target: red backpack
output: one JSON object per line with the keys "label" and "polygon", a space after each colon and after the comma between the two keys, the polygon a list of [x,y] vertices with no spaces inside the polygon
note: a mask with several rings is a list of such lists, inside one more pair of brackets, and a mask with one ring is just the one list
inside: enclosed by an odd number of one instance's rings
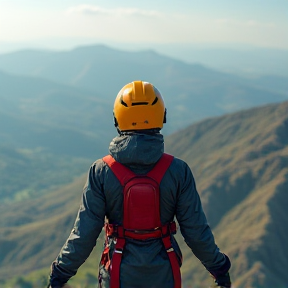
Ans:
{"label": "red backpack", "polygon": [[117,161],[110,155],[105,156],[103,160],[110,168],[121,184],[123,188],[123,225],[105,224],[106,236],[106,241],[110,237],[117,239],[114,251],[112,255],[112,259],[110,259],[108,250],[104,249],[101,262],[107,269],[110,273],[110,288],[120,288],[120,266],[123,252],[125,245],[126,238],[142,240],[161,238],[168,255],[173,272],[174,282],[174,288],[181,288],[181,279],[180,266],[175,252],[171,243],[171,234],[176,234],[176,225],[175,221],[162,225],[160,219],[160,196],[159,185],[165,173],[174,159],[173,156],[164,153],[153,169],[145,175],[137,175],[126,167]]}

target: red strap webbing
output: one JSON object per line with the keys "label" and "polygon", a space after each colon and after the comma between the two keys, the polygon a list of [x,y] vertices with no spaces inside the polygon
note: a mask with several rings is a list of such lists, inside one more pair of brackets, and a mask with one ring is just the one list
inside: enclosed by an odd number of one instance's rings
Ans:
{"label": "red strap webbing", "polygon": [[[120,266],[122,257],[122,253],[124,249],[125,243],[124,232],[123,226],[118,226],[118,234],[117,241],[115,245],[115,249],[112,258],[111,265],[110,284],[110,288],[120,288]],[[172,269],[174,280],[174,288],[181,288],[181,276],[180,269],[176,254],[172,246],[170,238],[171,233],[169,224],[162,227],[162,235],[166,235],[161,238],[168,255]],[[111,155],[108,155],[103,158],[103,160],[110,168],[123,187],[130,179],[137,176],[137,175],[120,163],[115,160]],[[155,180],[159,185],[164,175],[172,162],[174,158],[174,156],[164,153],[160,159],[156,164],[152,170],[145,176],[147,176]]]}
{"label": "red strap webbing", "polygon": [[136,174],[134,173],[129,169],[125,166],[115,160],[111,155],[104,156],[102,160],[110,167],[110,168],[121,184],[123,186],[132,178],[136,176]]}
{"label": "red strap webbing", "polygon": [[164,175],[172,162],[174,158],[172,155],[165,153],[163,153],[161,158],[160,159],[156,164],[153,169],[149,172],[148,172],[147,176],[153,179],[160,185],[160,183]]}
{"label": "red strap webbing", "polygon": [[[119,288],[120,280],[120,266],[122,258],[122,253],[124,249],[125,243],[125,238],[123,238],[125,231],[123,230],[123,226],[115,226],[111,224],[106,227],[107,231],[107,236],[115,235],[117,239],[114,252],[112,257],[110,271],[110,288]],[[161,227],[161,234],[163,235],[162,240],[164,246],[166,250],[172,270],[174,281],[174,288],[181,288],[181,274],[178,260],[175,252],[172,246],[171,239],[171,234],[176,234],[176,224],[174,221]],[[132,237],[136,240],[138,238]],[[146,239],[142,237],[141,239]]]}
{"label": "red strap webbing", "polygon": [[117,238],[117,241],[115,245],[115,249],[112,258],[110,272],[110,288],[120,288],[120,266],[122,258],[122,254],[124,249],[125,243],[125,238]]}
{"label": "red strap webbing", "polygon": [[[103,161],[108,165],[115,175],[123,187],[131,178],[138,176],[128,168],[122,164],[116,161],[111,155],[106,155],[108,156],[103,157]],[[174,158],[173,156],[169,154],[163,153],[161,158],[160,159],[153,168],[146,176],[148,176],[153,179],[160,185],[160,183],[164,175],[172,162]]]}
{"label": "red strap webbing", "polygon": [[170,235],[166,235],[168,236],[162,238],[162,241],[164,245],[169,258],[173,274],[174,282],[174,288],[181,288],[181,274],[179,265],[176,254],[172,246]]}

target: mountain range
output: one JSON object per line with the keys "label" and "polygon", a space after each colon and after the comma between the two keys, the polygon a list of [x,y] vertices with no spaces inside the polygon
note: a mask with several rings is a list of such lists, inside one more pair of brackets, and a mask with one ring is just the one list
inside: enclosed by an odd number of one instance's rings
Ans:
{"label": "mountain range", "polygon": [[[231,275],[234,287],[241,288],[287,287],[288,279],[286,271],[288,265],[286,244],[288,219],[287,210],[288,200],[287,196],[288,182],[288,101],[278,104],[271,104],[204,120],[194,124],[165,138],[165,150],[186,161],[192,170],[208,221],[214,233],[216,242],[222,251],[229,255],[232,262]],[[27,273],[36,269],[45,268],[27,275],[25,279],[39,279],[49,272],[49,265],[53,261],[71,230],[77,212],[82,187],[85,181],[85,175],[70,184],[36,199],[12,204],[1,209],[0,244],[1,250],[0,267],[0,278]],[[177,237],[184,255],[183,276],[183,287],[208,287],[211,281],[207,272],[185,244],[178,230]],[[77,287],[90,277],[95,284],[97,273],[97,265],[102,238],[101,237],[94,253],[79,271],[72,282]],[[3,287],[9,287],[7,282],[3,282]]]}
{"label": "mountain range", "polygon": [[[31,50],[21,51],[0,55],[0,83],[1,87],[0,98],[3,104],[1,111],[6,111],[6,105],[11,108],[11,100],[21,99],[16,110],[39,122],[57,120],[57,125],[71,124],[82,129],[91,131],[95,134],[106,130],[106,124],[111,124],[113,102],[118,92],[125,84],[135,80],[143,80],[153,83],[163,94],[168,111],[169,120],[165,129],[165,134],[170,134],[206,117],[222,115],[242,109],[269,103],[285,101],[288,97],[288,78],[282,76],[264,75],[247,78],[210,69],[198,64],[191,64],[161,55],[151,50],[132,52],[117,50],[101,45],[79,47],[70,51],[49,51]],[[79,113],[81,113],[81,128],[77,121]],[[99,129],[99,123],[104,126]],[[64,115],[60,120],[59,115]]]}
{"label": "mountain range", "polygon": [[[116,134],[113,124],[113,102],[120,88],[132,80],[140,79],[152,82],[163,94],[168,112],[168,122],[163,130],[166,151],[187,161],[193,172],[206,214],[220,248],[232,258],[231,274],[235,286],[240,288],[269,287],[287,287],[288,280],[285,269],[288,265],[286,258],[287,219],[288,153],[288,88],[288,78],[274,75],[240,76],[221,72],[196,64],[192,64],[167,57],[151,51],[128,52],[97,45],[59,52],[49,51],[29,50],[0,55],[0,212],[0,285],[5,288],[16,287],[27,288],[44,286],[51,262],[56,256],[71,230],[76,214],[89,163],[108,153],[109,142]],[[177,237],[184,254],[183,277],[184,287],[208,287],[210,282],[206,271],[189,250],[178,232]],[[102,235],[92,257],[86,262],[72,282],[79,287],[85,282],[86,288],[97,280],[96,270],[102,241]]]}

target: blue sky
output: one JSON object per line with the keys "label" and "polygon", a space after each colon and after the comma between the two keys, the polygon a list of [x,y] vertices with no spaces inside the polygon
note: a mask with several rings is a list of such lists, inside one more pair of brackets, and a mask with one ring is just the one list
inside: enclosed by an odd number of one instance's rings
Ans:
{"label": "blue sky", "polygon": [[217,0],[187,0],[167,1],[161,0],[131,1],[125,0],[120,1],[64,0],[0,0],[0,52],[11,47],[29,48],[29,46],[47,48],[68,48],[86,44],[99,43],[122,47],[136,47],[153,48],[153,45],[176,44],[181,45],[220,46],[224,47],[228,45],[288,49],[288,0],[243,0],[239,1]]}

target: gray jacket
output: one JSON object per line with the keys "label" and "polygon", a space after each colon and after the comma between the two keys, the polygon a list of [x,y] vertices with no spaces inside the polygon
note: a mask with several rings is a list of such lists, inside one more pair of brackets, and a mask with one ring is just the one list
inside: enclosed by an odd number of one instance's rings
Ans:
{"label": "gray jacket", "polygon": [[[103,227],[105,216],[109,219],[110,223],[122,224],[123,196],[122,187],[113,173],[103,161],[100,159],[93,163],[88,174],[87,181],[84,187],[80,208],[72,231],[55,262],[53,262],[50,280],[52,287],[63,284],[71,277],[76,274],[77,270],[87,258],[96,244],[97,239]],[[226,265],[224,273],[228,272],[227,257],[221,253],[216,245],[211,231],[204,214],[193,176],[189,167],[184,161],[175,158],[160,183],[160,213],[162,225],[170,222],[176,217],[185,241],[195,255],[209,271],[217,274]],[[148,288],[173,287],[173,276],[167,254],[160,238],[144,241],[131,239],[126,241],[126,245],[123,254],[120,273],[121,288]],[[137,174],[144,174],[151,170],[155,164],[160,158],[164,150],[164,143],[162,134],[148,134],[132,133],[122,135],[113,139],[109,147],[110,153],[116,160],[129,168]],[[177,253],[181,253],[174,237],[172,243]]]}

